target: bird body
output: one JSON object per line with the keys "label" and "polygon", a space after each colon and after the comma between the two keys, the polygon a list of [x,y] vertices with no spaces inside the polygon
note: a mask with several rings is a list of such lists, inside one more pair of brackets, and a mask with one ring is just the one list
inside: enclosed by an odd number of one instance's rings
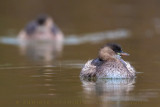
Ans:
{"label": "bird body", "polygon": [[[129,62],[124,61],[119,53],[125,54],[127,55],[126,53],[122,52],[121,47],[120,50],[116,52],[116,50],[111,47],[110,44],[105,46],[100,49],[98,58],[91,60],[90,60],[86,63],[82,69],[81,74],[80,72],[80,77],[87,77],[104,78],[131,78],[135,77],[135,71],[133,67],[131,66]],[[114,44],[114,46],[119,46]]]}

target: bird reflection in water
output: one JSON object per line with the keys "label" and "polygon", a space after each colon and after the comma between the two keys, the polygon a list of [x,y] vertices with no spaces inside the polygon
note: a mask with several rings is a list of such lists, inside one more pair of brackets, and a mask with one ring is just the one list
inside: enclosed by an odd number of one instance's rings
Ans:
{"label": "bird reflection in water", "polygon": [[36,18],[36,19],[32,21],[21,31],[20,32],[18,36],[18,39],[20,43],[20,49],[22,54],[25,55],[29,56],[31,59],[35,60],[39,60],[50,61],[54,58],[60,55],[63,48],[63,34],[59,28],[56,25],[52,19],[52,18],[46,15],[41,15]]}
{"label": "bird reflection in water", "polygon": [[93,98],[97,98],[97,95],[99,99],[100,97],[100,103],[101,101],[100,105],[102,106],[106,106],[107,105],[114,104],[110,102],[114,102],[118,107],[120,103],[122,101],[130,101],[132,98],[130,94],[130,93],[134,88],[135,78],[131,78],[127,79],[99,79],[95,80],[81,79],[83,89],[85,97],[85,98],[90,99],[90,103],[96,103],[94,102],[98,100]]}

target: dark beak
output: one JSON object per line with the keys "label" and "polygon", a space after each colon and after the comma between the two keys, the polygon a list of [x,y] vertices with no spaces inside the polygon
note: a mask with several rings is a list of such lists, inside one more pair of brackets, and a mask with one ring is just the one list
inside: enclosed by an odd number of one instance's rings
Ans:
{"label": "dark beak", "polygon": [[121,52],[120,55],[123,56],[129,56],[129,54],[124,52]]}

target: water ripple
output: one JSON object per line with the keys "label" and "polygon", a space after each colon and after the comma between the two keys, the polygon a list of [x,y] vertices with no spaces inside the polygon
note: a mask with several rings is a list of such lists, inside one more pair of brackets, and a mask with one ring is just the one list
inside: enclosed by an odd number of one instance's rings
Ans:
{"label": "water ripple", "polygon": [[[129,31],[125,29],[118,29],[116,30],[109,31],[99,32],[86,34],[80,35],[72,34],[74,35],[66,35],[64,42],[64,45],[78,45],[83,44],[88,42],[92,43],[96,43],[106,40],[106,39],[111,40],[116,39],[120,39],[128,37],[131,35],[130,31]],[[0,43],[4,44],[13,45],[19,45],[19,42],[16,36],[14,37],[1,37],[0,39]]]}

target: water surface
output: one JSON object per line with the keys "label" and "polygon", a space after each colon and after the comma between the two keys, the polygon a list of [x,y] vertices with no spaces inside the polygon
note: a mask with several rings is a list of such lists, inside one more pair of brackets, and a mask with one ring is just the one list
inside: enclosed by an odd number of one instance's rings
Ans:
{"label": "water surface", "polygon": [[[159,33],[160,25],[160,19],[159,6],[160,2],[158,0],[122,1],[115,0],[109,1],[104,0],[100,1],[92,0],[93,1],[88,0],[84,2],[80,1],[67,0],[55,0],[54,2],[51,0],[46,1],[40,0],[14,1],[1,1],[0,8],[0,37],[1,35],[0,44],[0,85],[0,104],[5,107],[21,107],[29,106],[33,107],[56,106],[72,106],[83,107],[87,106],[98,107],[126,107],[141,107],[160,106],[160,77],[159,79],[160,71],[160,51],[159,47],[160,31]],[[83,65],[84,65],[87,60],[97,57],[97,50],[103,45],[109,42],[115,42],[121,44],[124,51],[129,53],[130,57],[124,57],[124,59],[130,62],[135,68],[138,73],[136,79],[126,80],[110,80],[110,79],[95,81],[83,81],[79,78],[79,74]],[[62,51],[58,55],[52,52],[52,45],[46,47],[39,50],[45,49],[44,53],[40,54],[37,52],[36,47],[28,48],[23,52],[16,39],[18,33],[28,21],[32,19],[40,13],[49,13],[65,34],[65,40]]]}

